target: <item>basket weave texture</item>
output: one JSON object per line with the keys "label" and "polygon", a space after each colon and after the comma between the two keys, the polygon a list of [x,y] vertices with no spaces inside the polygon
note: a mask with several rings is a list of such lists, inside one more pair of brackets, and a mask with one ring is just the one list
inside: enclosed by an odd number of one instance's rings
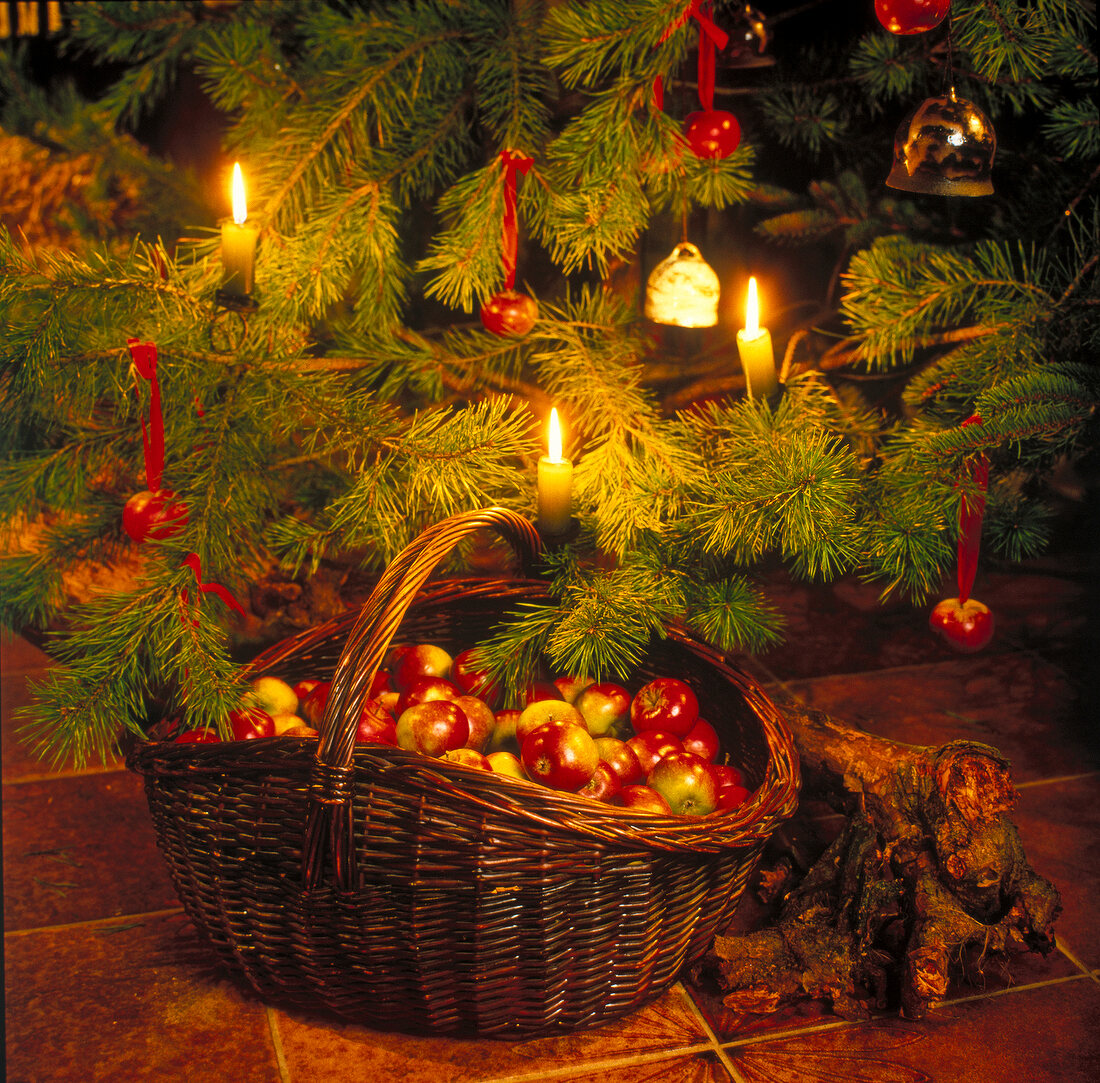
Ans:
{"label": "basket weave texture", "polygon": [[707,817],[663,817],[619,808],[395,748],[354,744],[360,703],[391,642],[433,642],[456,652],[481,640],[522,604],[546,600],[545,584],[533,579],[471,578],[427,579],[445,552],[472,531],[489,525],[506,536],[525,560],[537,556],[538,538],[527,521],[500,508],[452,517],[428,529],[395,558],[365,606],[279,644],[252,663],[252,673],[334,680],[320,741],[291,737],[217,744],[139,743],[128,764],[143,775],[154,827],[184,909],[223,959],[269,1001],[328,1012],[379,1028],[438,1034],[533,1036],[598,1024],[629,1013],[661,992],[729,921],[768,837],[796,808],[800,772],[792,740],[777,710],[756,683],[721,652],[674,625],[653,645],[635,682],[662,675],[686,678],[754,795],[740,809]]}

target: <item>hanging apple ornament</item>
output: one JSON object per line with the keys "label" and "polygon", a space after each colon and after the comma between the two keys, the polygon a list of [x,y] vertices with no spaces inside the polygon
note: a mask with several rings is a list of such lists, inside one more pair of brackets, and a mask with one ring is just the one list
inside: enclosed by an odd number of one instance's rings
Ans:
{"label": "hanging apple ornament", "polygon": [[482,306],[480,315],[483,326],[489,332],[502,337],[518,337],[527,334],[534,325],[537,318],[538,311],[536,302],[529,296],[513,289],[508,289],[491,296]]}
{"label": "hanging apple ornament", "polygon": [[950,0],[875,0],[875,12],[878,19],[885,29],[896,35],[907,35],[923,33],[932,30],[942,22],[950,8]]}
{"label": "hanging apple ornament", "polygon": [[[972,653],[981,650],[992,640],[995,624],[993,614],[987,606],[970,595],[976,573],[988,478],[988,462],[983,453],[969,464],[969,472],[974,491],[971,495],[964,491],[960,500],[957,575],[959,595],[939,602],[933,609],[929,619],[929,627],[959,652]],[[977,414],[962,423],[962,427],[982,423]]]}
{"label": "hanging apple ornament", "polygon": [[515,289],[518,242],[518,230],[516,200],[516,173],[527,174],[533,162],[531,158],[505,149],[500,156],[503,169],[504,191],[504,205],[502,235],[502,255],[505,273],[505,289],[491,296],[481,307],[481,322],[485,329],[493,334],[504,337],[519,337],[528,333],[534,325],[538,312],[536,302],[529,296]]}
{"label": "hanging apple ornament", "polygon": [[175,494],[169,490],[150,491],[144,490],[131,496],[123,508],[122,525],[125,532],[134,542],[140,544],[148,538],[161,540],[169,538],[181,532],[189,521],[188,509],[185,504],[175,499]]}
{"label": "hanging apple ornament", "polygon": [[728,35],[715,24],[707,13],[694,4],[691,10],[699,22],[698,71],[698,86],[701,109],[688,115],[684,122],[683,134],[688,146],[698,158],[722,160],[732,155],[739,145],[741,137],[741,127],[736,117],[728,111],[715,109],[713,100],[715,83],[716,50],[723,49],[728,42]]}

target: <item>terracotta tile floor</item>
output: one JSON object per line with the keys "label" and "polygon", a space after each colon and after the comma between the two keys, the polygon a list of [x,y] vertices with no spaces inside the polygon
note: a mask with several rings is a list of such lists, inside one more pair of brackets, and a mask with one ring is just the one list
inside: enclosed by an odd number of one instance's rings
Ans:
{"label": "terracotta tile floor", "polygon": [[[957,984],[948,1001],[919,1023],[886,1016],[861,1024],[844,1023],[814,1003],[768,1017],[735,1016],[688,983],[679,983],[634,1016],[590,1032],[521,1042],[404,1037],[267,1007],[218,968],[178,906],[156,848],[138,779],[116,764],[82,773],[52,773],[28,757],[16,741],[12,713],[26,699],[25,680],[42,673],[50,661],[23,639],[2,646],[3,828],[7,1080],[17,1083],[124,1080],[331,1083],[369,1079],[450,1081],[557,1080],[626,1083],[646,1081],[821,1081],[1063,1083],[1100,1080],[1100,747],[1092,698],[1097,576],[1091,552],[1071,547],[1020,572],[986,572],[975,591],[999,616],[998,636],[989,649],[972,657],[951,653],[925,631],[925,609],[876,605],[874,591],[853,582],[812,589],[775,582],[793,635],[788,645],[750,663],[765,683],[881,734],[910,743],[938,743],[963,735],[996,745],[1012,760],[1021,795],[1014,817],[1032,861],[1063,893],[1058,952],[1019,959],[1009,975],[989,975],[981,987]],[[836,825],[806,817],[791,829],[821,842]],[[747,895],[741,913],[751,924],[754,903]]]}

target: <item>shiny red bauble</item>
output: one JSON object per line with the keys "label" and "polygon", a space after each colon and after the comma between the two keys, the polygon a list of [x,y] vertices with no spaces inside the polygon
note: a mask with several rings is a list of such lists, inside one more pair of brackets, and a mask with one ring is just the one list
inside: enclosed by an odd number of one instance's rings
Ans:
{"label": "shiny red bauble", "polygon": [[971,653],[981,650],[991,641],[994,631],[994,616],[987,606],[972,597],[961,603],[958,597],[943,600],[934,607],[929,619],[929,626],[957,651]]}
{"label": "shiny red bauble", "polygon": [[890,32],[899,35],[906,35],[923,33],[933,29],[945,18],[950,6],[950,0],[875,0],[875,13],[881,24]]}
{"label": "shiny red bauble", "polygon": [[727,111],[717,110],[704,110],[691,113],[686,118],[684,124],[684,135],[690,149],[700,158],[723,159],[729,157],[737,148],[740,142],[741,132],[740,124],[735,116]]}
{"label": "shiny red bauble", "polygon": [[175,494],[168,490],[149,491],[145,490],[132,495],[125,504],[122,515],[122,523],[125,533],[137,544],[149,538],[163,540],[179,533],[187,524],[189,516],[187,506],[181,502],[175,500]]}
{"label": "shiny red bauble", "polygon": [[492,296],[483,304],[480,314],[482,324],[487,331],[502,337],[516,337],[526,335],[532,328],[537,318],[538,311],[536,302],[529,296],[514,290],[506,290]]}

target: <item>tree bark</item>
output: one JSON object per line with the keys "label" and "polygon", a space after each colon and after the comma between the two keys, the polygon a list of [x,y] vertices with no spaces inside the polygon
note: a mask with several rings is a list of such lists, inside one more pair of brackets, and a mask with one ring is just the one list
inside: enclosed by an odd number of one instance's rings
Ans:
{"label": "tree bark", "polygon": [[[976,954],[978,969],[1021,949],[1048,953],[1054,946],[1053,925],[1061,906],[1056,888],[1030,868],[1015,827],[1005,817],[1017,800],[1007,761],[993,747],[960,739],[937,748],[908,746],[871,735],[820,712],[792,703],[783,705],[809,787],[818,787],[847,814],[842,832],[795,886],[788,887],[774,924],[742,936],[717,936],[710,952],[696,968],[696,978],[716,982],[729,1008],[765,1013],[799,998],[825,999],[841,1017],[866,1017],[871,1007],[897,1007],[905,1018],[918,1018],[946,995],[953,972],[966,956]],[[765,873],[764,888],[775,893],[779,872]]]}

